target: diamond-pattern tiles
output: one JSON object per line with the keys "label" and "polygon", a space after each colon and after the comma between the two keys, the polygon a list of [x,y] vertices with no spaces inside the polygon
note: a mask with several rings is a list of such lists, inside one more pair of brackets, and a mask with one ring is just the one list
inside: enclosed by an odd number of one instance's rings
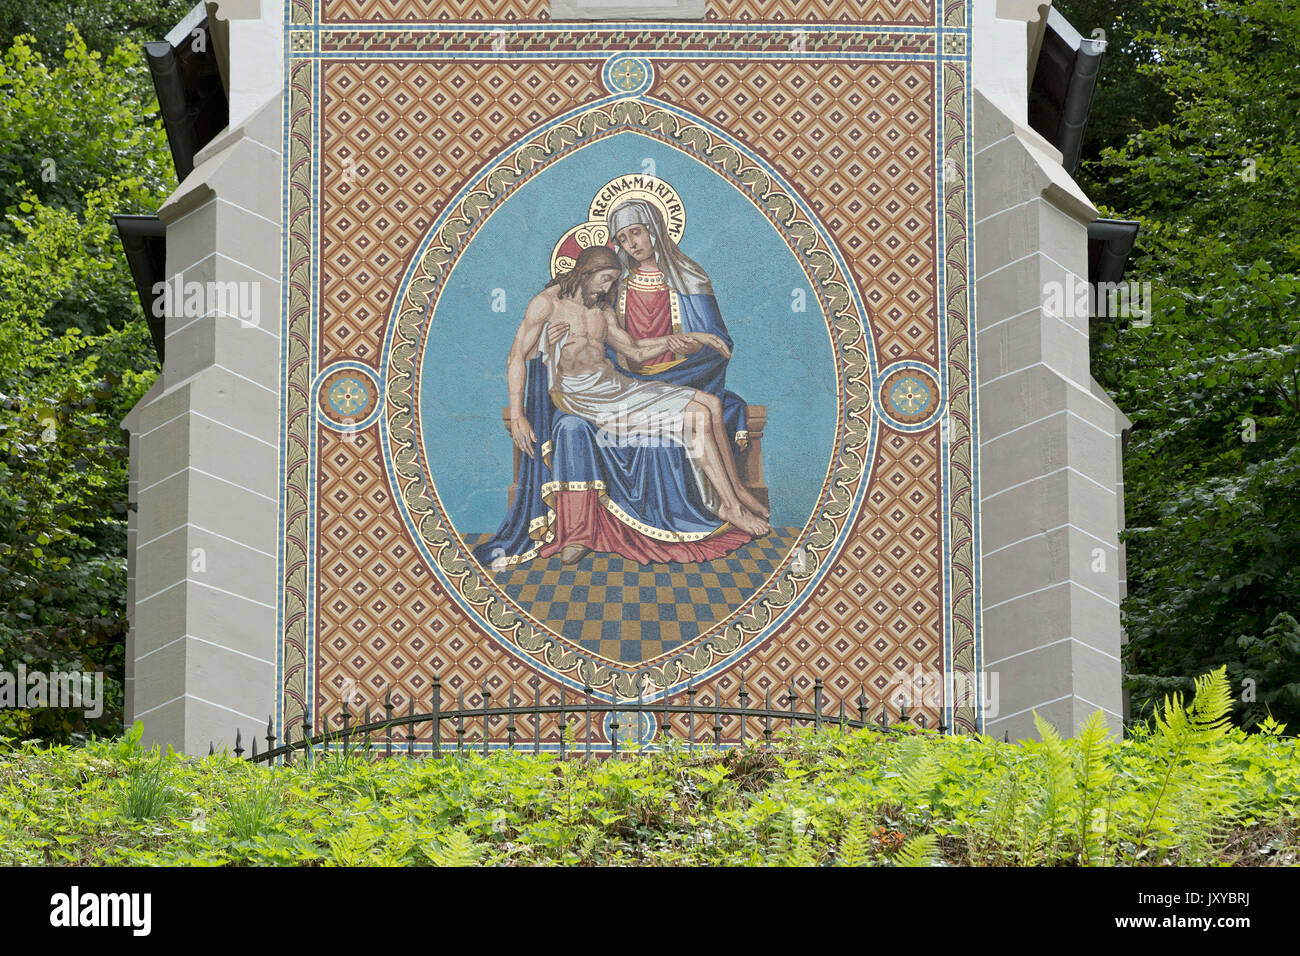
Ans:
{"label": "diamond-pattern tiles", "polygon": [[[746,22],[767,20],[774,21],[835,22],[910,25],[934,24],[935,0],[708,0],[705,19]],[[323,0],[322,20],[326,22],[465,21],[545,21],[550,19],[551,0]]]}
{"label": "diamond-pattern tiles", "polygon": [[751,22],[768,21],[798,21],[815,23],[842,22],[880,24],[933,25],[935,18],[935,0],[709,0],[705,18],[712,20]]}
{"label": "diamond-pattern tiles", "polygon": [[550,0],[323,0],[322,20],[327,22],[423,21],[520,21],[549,19]]}
{"label": "diamond-pattern tiles", "polygon": [[721,125],[764,156],[802,193],[839,243],[863,292],[882,365],[902,358],[937,362],[934,202],[933,197],[934,120],[931,67],[918,63],[656,61],[657,82],[652,94]]}
{"label": "diamond-pattern tiles", "polygon": [[448,198],[483,164],[523,134],[576,104],[602,96],[598,62],[528,63],[457,62],[446,63],[343,60],[322,63],[325,121],[322,133],[321,313],[318,342],[322,365],[341,359],[375,361],[394,295],[418,243]]}
{"label": "diamond-pattern tiles", "polygon": [[[393,296],[418,243],[447,201],[503,149],[560,113],[603,95],[599,61],[357,60],[323,61],[320,221],[320,307],[316,368],[341,359],[377,361]],[[938,364],[933,217],[934,95],[932,67],[918,62],[844,61],[673,60],[671,51],[651,55],[657,78],[650,95],[716,123],[780,170],[827,227],[847,261],[869,310],[880,365],[907,357]],[[530,697],[536,679],[544,702],[558,700],[559,684],[541,676],[535,663],[482,632],[430,573],[395,507],[373,428],[349,436],[321,429],[314,480],[317,515],[314,627],[317,704],[338,727],[340,698],[348,695],[352,712],[380,707],[388,689],[401,712],[411,699],[427,711],[434,672],[442,679],[442,706],[477,705],[485,682],[497,703],[511,688]],[[918,665],[936,672],[944,667],[938,430],[904,434],[881,427],[863,508],[840,551],[803,605],[742,661],[751,704],[768,688],[779,705],[793,679],[803,710],[818,675],[824,680],[825,708],[836,712],[842,699],[853,710],[862,687],[876,709]],[[839,0],[716,0],[711,11],[730,15],[838,17]],[[739,663],[700,684],[700,700],[739,703]],[[401,0],[327,0],[327,16],[374,16],[379,4],[400,20]],[[930,5],[893,0],[868,7],[906,18]],[[460,19],[487,3],[429,0],[418,9],[455,8]],[[493,741],[505,742],[505,720],[489,728]],[[736,739],[736,721],[724,718],[723,739]],[[556,721],[546,717],[542,737],[555,741]],[[481,739],[482,727],[468,722],[466,740]],[[685,717],[672,720],[675,736],[686,734]],[[939,721],[938,708],[923,710],[930,727]],[[750,737],[763,730],[756,720],[746,727]]]}

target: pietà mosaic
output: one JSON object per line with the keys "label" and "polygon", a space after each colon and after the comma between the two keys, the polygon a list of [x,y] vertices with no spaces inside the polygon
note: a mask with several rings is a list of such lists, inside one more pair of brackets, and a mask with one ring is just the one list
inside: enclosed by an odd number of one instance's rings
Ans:
{"label": "piet\u00e0 mosaic", "polygon": [[[738,707],[740,694],[808,697],[820,677],[829,712],[866,696],[933,726],[976,731],[978,700],[944,678],[978,675],[980,654],[971,315],[969,5],[919,0],[710,0],[705,20],[686,23],[553,22],[539,0],[289,0],[286,39],[284,430],[279,672],[281,726],[337,724],[343,700],[354,714],[385,701],[426,711],[436,674],[445,702],[508,698],[703,699]],[[475,732],[504,746],[506,718]],[[640,741],[653,744],[665,728],[639,720]],[[739,739],[738,719],[723,719],[723,740]],[[543,727],[544,747],[559,744],[555,721]]]}

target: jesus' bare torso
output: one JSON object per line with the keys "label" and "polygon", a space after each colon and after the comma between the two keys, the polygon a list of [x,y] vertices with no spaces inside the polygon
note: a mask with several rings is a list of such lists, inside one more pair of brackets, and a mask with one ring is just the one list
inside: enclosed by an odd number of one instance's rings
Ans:
{"label": "jesus' bare torso", "polygon": [[564,377],[572,377],[602,370],[611,365],[605,349],[611,327],[618,329],[612,312],[600,307],[588,307],[574,300],[559,298],[557,289],[551,288],[542,293],[554,301],[548,324],[556,340],[567,336],[559,355],[558,370]]}
{"label": "jesus' bare torso", "polygon": [[[682,333],[635,341],[617,324],[613,311],[596,303],[618,275],[611,270],[595,274],[573,297],[563,296],[557,286],[548,287],[532,299],[511,349],[507,372],[510,395],[511,434],[522,452],[531,456],[536,452],[536,438],[523,406],[527,357],[535,353],[544,334],[550,344],[563,341],[556,368],[563,382],[602,372],[619,376],[606,354],[606,345],[633,362],[645,362],[667,351],[687,352],[710,346],[729,358],[730,350],[720,337],[707,333]],[[722,502],[716,511],[724,520],[756,537],[769,533],[768,510],[745,489],[738,476],[730,444],[726,439],[720,400],[710,393],[682,388],[691,395],[682,417],[688,453],[696,458]]]}

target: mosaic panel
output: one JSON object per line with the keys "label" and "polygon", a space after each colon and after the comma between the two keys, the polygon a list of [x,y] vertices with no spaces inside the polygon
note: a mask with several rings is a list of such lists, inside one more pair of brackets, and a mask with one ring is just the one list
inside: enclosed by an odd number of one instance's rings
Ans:
{"label": "mosaic panel", "polygon": [[[798,51],[745,24],[800,19],[850,22],[835,0],[719,2],[709,16],[734,25],[687,53],[680,30],[645,28],[631,50],[618,29],[545,30],[536,4],[325,0],[325,21],[431,21],[392,32],[328,33],[290,47],[286,141],[286,285],[281,724],[338,722],[340,705],[428,709],[436,674],[443,708],[505,697],[635,699],[740,703],[742,693],[807,700],[820,677],[827,710],[906,703],[929,724],[974,730],[974,707],[933,692],[945,672],[978,670],[969,297],[967,46],[902,29],[934,22],[932,5],[900,1],[869,5],[858,36],[818,26]],[[504,741],[505,720],[464,730],[470,740]],[[472,25],[488,16],[515,21],[503,51],[492,28]],[[548,748],[559,740],[552,716],[538,728]],[[309,12],[291,3],[292,23],[310,23]],[[723,739],[737,739],[738,722],[725,719]],[[607,744],[608,720],[592,730]]]}

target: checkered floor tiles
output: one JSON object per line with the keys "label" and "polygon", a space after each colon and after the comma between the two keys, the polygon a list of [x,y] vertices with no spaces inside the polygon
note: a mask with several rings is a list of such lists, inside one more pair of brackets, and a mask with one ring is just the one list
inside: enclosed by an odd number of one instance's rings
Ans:
{"label": "checkered floor tiles", "polygon": [[[575,565],[565,566],[558,557],[538,559],[492,574],[499,586],[535,619],[586,650],[616,663],[638,663],[675,650],[723,619],[752,594],[789,555],[798,534],[797,528],[782,528],[717,560],[699,563],[642,565],[614,554],[592,553]],[[475,545],[489,536],[483,535],[466,542]]]}

